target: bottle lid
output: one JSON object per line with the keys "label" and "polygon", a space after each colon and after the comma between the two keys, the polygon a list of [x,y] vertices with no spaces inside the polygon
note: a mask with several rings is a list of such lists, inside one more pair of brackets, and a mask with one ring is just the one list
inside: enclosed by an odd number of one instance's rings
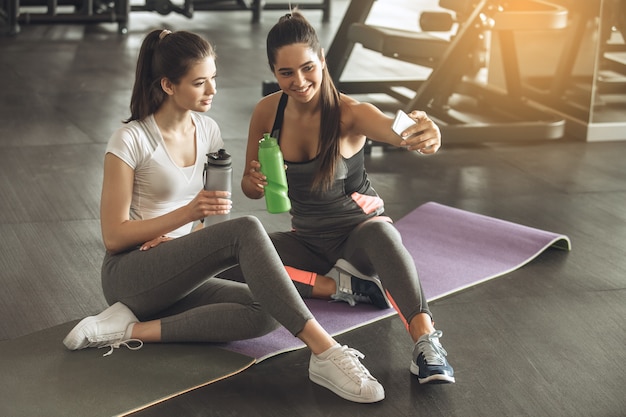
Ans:
{"label": "bottle lid", "polygon": [[214,165],[219,165],[226,166],[231,164],[231,155],[226,152],[225,149],[221,149],[217,152],[209,153],[207,155],[208,163]]}
{"label": "bottle lid", "polygon": [[270,147],[277,146],[278,143],[276,138],[272,137],[271,137],[269,133],[264,133],[262,138],[259,142],[259,146],[262,148],[266,148]]}

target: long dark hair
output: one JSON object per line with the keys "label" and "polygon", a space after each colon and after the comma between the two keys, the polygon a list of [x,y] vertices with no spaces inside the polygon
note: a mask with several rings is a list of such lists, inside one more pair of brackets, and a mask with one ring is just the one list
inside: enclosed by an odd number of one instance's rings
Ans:
{"label": "long dark hair", "polygon": [[167,30],[154,30],[145,37],[140,50],[136,69],[135,80],[130,103],[131,116],[123,122],[127,123],[134,120],[142,120],[157,110],[165,100],[167,94],[162,90],[160,82],[162,78],[166,78],[175,84],[179,83],[193,64],[208,57],[216,57],[214,49],[210,43],[198,35],[187,31],[181,31],[171,32]]}
{"label": "long dark hair", "polygon": [[[334,179],[337,161],[340,156],[339,141],[341,129],[340,124],[340,95],[329,74],[327,66],[324,66],[320,92],[320,105],[321,113],[319,147],[320,170],[316,173],[313,183],[313,190],[321,190],[330,188]],[[267,55],[270,69],[274,72],[277,51],[282,47],[297,43],[306,44],[319,58],[323,59],[321,46],[315,30],[299,11],[294,11],[281,17],[268,34],[266,42]]]}

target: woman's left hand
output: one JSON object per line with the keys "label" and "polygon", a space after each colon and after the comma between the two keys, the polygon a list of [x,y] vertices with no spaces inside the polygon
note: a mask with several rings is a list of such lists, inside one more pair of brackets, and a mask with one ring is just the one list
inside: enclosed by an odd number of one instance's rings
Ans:
{"label": "woman's left hand", "polygon": [[441,146],[441,134],[438,126],[432,120],[428,118],[425,112],[415,110],[408,114],[416,123],[416,124],[405,130],[400,145],[411,151],[416,151],[419,153],[427,155],[436,153]]}
{"label": "woman's left hand", "polygon": [[159,237],[151,240],[143,244],[140,248],[141,251],[145,251],[155,247],[162,243],[173,239],[173,238],[166,236],[161,236]]}

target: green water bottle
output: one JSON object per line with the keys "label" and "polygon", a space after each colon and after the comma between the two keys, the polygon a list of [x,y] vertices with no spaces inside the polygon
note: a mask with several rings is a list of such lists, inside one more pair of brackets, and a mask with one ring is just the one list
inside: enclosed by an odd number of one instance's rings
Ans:
{"label": "green water bottle", "polygon": [[258,157],[261,167],[261,171],[267,178],[267,184],[264,189],[267,211],[270,213],[282,213],[291,210],[291,204],[288,195],[288,188],[283,156],[276,138],[271,137],[269,133],[265,133],[259,143],[259,148]]}

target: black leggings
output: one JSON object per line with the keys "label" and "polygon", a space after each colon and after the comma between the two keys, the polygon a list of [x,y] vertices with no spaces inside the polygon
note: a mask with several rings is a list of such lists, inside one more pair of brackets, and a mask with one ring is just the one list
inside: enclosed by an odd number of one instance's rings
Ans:
{"label": "black leggings", "polygon": [[[345,259],[366,275],[377,273],[384,287],[391,295],[401,314],[408,323],[418,313],[426,313],[432,317],[427,301],[424,295],[413,258],[403,244],[400,234],[394,225],[385,220],[375,218],[359,225],[347,235],[335,236],[331,233],[326,235],[302,237],[295,232],[278,232],[269,234],[284,264],[300,270],[314,272],[322,275],[328,272],[339,258]],[[293,282],[304,299],[311,296],[312,286],[297,282]]]}

